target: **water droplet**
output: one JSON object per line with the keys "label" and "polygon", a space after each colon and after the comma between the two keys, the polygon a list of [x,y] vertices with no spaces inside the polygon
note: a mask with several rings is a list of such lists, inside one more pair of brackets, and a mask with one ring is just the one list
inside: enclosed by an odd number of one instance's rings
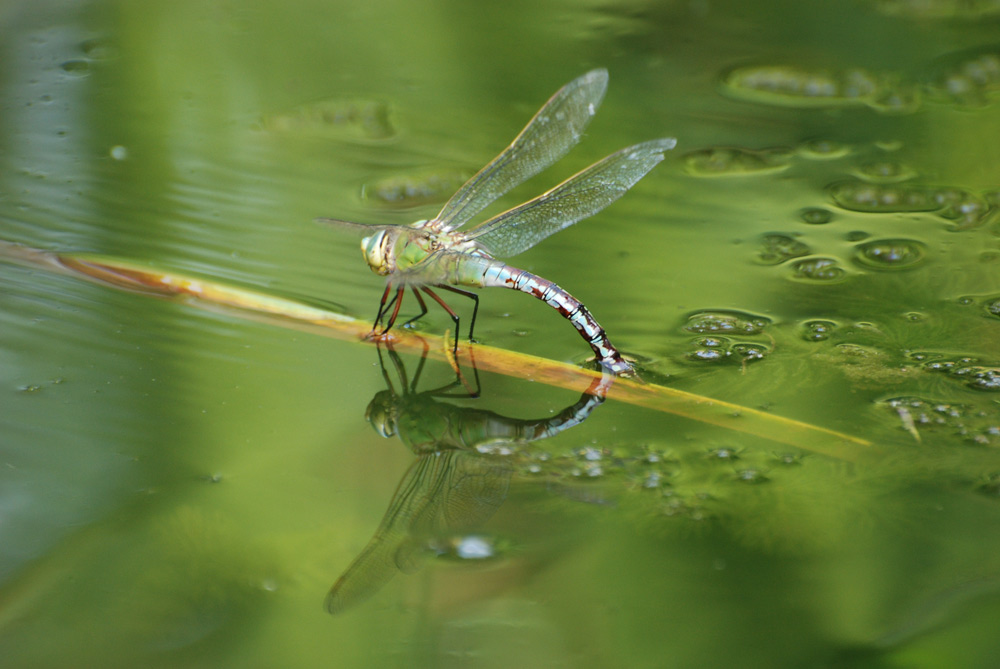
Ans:
{"label": "water droplet", "polygon": [[886,240],[876,240],[860,244],[856,248],[855,260],[863,266],[880,270],[897,270],[910,269],[920,264],[926,256],[926,246],[922,243],[914,240],[898,239],[888,239]]}

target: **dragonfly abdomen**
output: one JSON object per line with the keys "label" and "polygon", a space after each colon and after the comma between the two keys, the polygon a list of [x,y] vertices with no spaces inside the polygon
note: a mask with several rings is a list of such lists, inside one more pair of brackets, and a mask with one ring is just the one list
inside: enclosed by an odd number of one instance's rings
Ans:
{"label": "dragonfly abdomen", "polygon": [[487,287],[505,287],[527,293],[541,300],[558,311],[564,317],[569,320],[594,351],[600,363],[611,371],[619,374],[633,372],[632,367],[611,343],[605,331],[582,303],[555,283],[526,271],[511,267],[499,262],[494,262],[482,273],[482,286]]}

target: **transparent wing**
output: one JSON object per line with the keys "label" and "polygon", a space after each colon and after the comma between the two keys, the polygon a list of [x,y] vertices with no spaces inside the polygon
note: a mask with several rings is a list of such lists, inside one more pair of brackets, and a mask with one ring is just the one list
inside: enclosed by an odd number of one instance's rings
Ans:
{"label": "transparent wing", "polygon": [[372,225],[330,218],[321,217],[313,220],[319,223],[364,234],[370,234],[376,231],[393,228],[402,226],[391,224],[384,224]]}
{"label": "transparent wing", "polygon": [[619,198],[664,158],[664,152],[675,147],[676,139],[664,138],[635,145],[617,152],[588,167],[542,195],[490,219],[468,233],[468,238],[475,240],[496,256],[504,257],[516,255],[530,248],[547,237],[601,210]]}
{"label": "transparent wing", "polygon": [[508,147],[460,188],[445,205],[431,225],[440,230],[451,230],[462,226],[489,204],[516,186],[540,172],[564,156],[579,140],[602,100],[608,83],[608,72],[602,68],[587,73],[564,86],[552,96]]}

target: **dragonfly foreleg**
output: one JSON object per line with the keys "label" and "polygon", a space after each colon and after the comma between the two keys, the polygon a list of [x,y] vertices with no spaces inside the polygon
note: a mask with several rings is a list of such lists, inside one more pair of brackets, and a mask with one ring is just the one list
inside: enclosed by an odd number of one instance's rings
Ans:
{"label": "dragonfly foreleg", "polygon": [[397,288],[394,296],[389,301],[388,297],[392,289],[391,285],[387,285],[380,302],[380,307],[373,325],[372,335],[375,335],[378,326],[390,309],[393,309],[388,321],[384,325],[381,335],[385,334],[389,331],[396,320],[401,306],[403,293],[405,288],[401,286]]}

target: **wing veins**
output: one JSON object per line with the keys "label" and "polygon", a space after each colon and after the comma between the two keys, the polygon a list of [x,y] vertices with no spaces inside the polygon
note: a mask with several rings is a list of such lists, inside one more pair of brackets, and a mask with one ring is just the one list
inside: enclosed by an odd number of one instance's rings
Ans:
{"label": "wing veins", "polygon": [[431,224],[440,230],[452,230],[462,226],[489,204],[510,190],[548,167],[561,158],[578,142],[601,102],[607,87],[608,73],[602,68],[587,73],[565,85],[550,98],[522,130],[509,146],[455,192]]}
{"label": "wing veins", "polygon": [[468,239],[474,239],[494,255],[504,257],[516,255],[530,248],[547,237],[583,219],[595,214],[618,199],[665,157],[663,152],[674,147],[676,141],[670,137],[628,147],[608,156],[571,177],[540,196],[489,219],[468,234]]}

